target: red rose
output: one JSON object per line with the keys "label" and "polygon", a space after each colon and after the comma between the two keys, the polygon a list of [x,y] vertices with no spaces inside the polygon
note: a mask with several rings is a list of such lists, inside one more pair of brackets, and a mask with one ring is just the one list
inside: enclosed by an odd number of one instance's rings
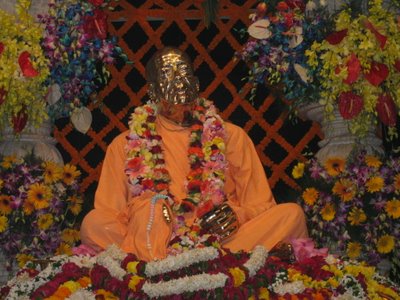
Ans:
{"label": "red rose", "polygon": [[1,41],[0,43],[0,56],[3,52],[5,47],[3,43]]}
{"label": "red rose", "polygon": [[27,123],[28,117],[27,113],[25,108],[22,108],[17,114],[12,116],[12,120],[13,128],[15,133],[20,133],[25,127]]}
{"label": "red rose", "polygon": [[3,102],[4,103],[6,96],[7,92],[4,88],[0,87],[0,106]]}
{"label": "red rose", "polygon": [[343,81],[349,85],[355,82],[358,78],[361,71],[361,64],[357,57],[353,52],[347,62],[348,77]]}
{"label": "red rose", "polygon": [[88,0],[88,2],[95,6],[99,6],[103,4],[104,2],[104,0]]}
{"label": "red rose", "polygon": [[327,36],[326,39],[331,45],[335,45],[340,43],[344,38],[347,34],[347,29],[345,29],[340,31],[334,32]]}
{"label": "red rose", "polygon": [[376,105],[376,109],[378,116],[382,123],[388,126],[392,127],[396,126],[397,120],[397,112],[395,104],[391,96],[392,95],[385,93],[387,94],[383,94],[378,97],[378,101]]}
{"label": "red rose", "polygon": [[389,73],[389,68],[384,64],[373,61],[371,64],[371,69],[364,73],[365,77],[372,85],[377,86],[378,86],[388,77]]}
{"label": "red rose", "polygon": [[105,39],[107,36],[108,25],[107,24],[107,16],[102,10],[96,9],[94,11],[94,15],[92,16],[86,16],[85,15],[83,28],[85,32],[89,37],[90,38],[94,38]]}
{"label": "red rose", "polygon": [[339,97],[339,101],[338,105],[339,107],[339,111],[341,115],[344,119],[351,119],[357,116],[361,111],[363,107],[363,101],[362,97],[351,92],[343,92]]}
{"label": "red rose", "polygon": [[32,64],[30,60],[30,53],[27,51],[23,51],[20,55],[18,59],[18,62],[22,72],[25,77],[35,77],[40,74],[34,69]]}

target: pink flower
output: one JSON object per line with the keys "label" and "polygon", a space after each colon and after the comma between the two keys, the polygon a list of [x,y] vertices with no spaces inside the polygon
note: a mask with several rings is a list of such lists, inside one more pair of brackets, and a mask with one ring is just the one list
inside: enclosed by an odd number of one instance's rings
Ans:
{"label": "pink flower", "polygon": [[296,259],[300,262],[315,256],[319,256],[326,257],[328,253],[328,248],[326,248],[316,249],[313,240],[309,238],[301,238],[297,239],[293,239],[291,242]]}
{"label": "pink flower", "polygon": [[72,251],[74,255],[84,255],[95,256],[97,253],[97,251],[91,247],[87,245],[82,244],[77,247],[72,248]]}
{"label": "pink flower", "polygon": [[143,160],[145,160],[141,157],[136,157],[134,158],[129,160],[127,163],[125,172],[130,176],[135,177],[137,177],[142,174],[145,167],[144,163],[143,165]]}

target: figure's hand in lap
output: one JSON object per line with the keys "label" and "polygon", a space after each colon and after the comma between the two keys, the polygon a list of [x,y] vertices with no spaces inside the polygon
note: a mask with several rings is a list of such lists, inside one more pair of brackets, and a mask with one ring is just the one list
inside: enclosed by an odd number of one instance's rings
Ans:
{"label": "figure's hand in lap", "polygon": [[200,220],[200,224],[203,230],[211,234],[216,234],[221,237],[222,241],[226,239],[237,231],[239,227],[239,223],[236,215],[232,209],[229,205],[224,203],[202,216]]}

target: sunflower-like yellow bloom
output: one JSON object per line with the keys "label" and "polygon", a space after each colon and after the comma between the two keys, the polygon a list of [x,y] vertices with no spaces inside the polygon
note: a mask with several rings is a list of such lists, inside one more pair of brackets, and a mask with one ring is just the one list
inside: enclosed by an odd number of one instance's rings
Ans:
{"label": "sunflower-like yellow bloom", "polygon": [[349,219],[351,225],[359,225],[364,222],[366,221],[367,217],[363,209],[355,207],[353,207],[350,212],[348,217],[348,221]]}
{"label": "sunflower-like yellow bloom", "polygon": [[360,243],[356,242],[350,242],[347,246],[347,251],[346,251],[349,258],[354,259],[359,257],[361,253],[362,247]]}
{"label": "sunflower-like yellow bloom", "polygon": [[385,235],[380,238],[379,239],[377,243],[377,249],[379,253],[383,253],[384,254],[389,253],[394,249],[395,241],[393,236],[389,235]]}
{"label": "sunflower-like yellow bloom", "polygon": [[353,199],[356,194],[356,188],[354,184],[351,180],[343,178],[342,178],[335,182],[335,183],[332,189],[332,192],[340,197],[342,201],[347,202]]}
{"label": "sunflower-like yellow bloom", "polygon": [[33,259],[35,258],[31,255],[29,255],[21,253],[19,254],[17,254],[16,257],[18,264],[18,265],[20,268],[24,267],[27,262],[35,260]]}
{"label": "sunflower-like yellow bloom", "polygon": [[81,212],[82,209],[83,199],[75,195],[71,196],[73,197],[68,198],[68,200],[70,203],[70,210],[72,214],[76,216],[77,215]]}
{"label": "sunflower-like yellow bloom", "polygon": [[47,208],[49,205],[50,200],[53,196],[51,189],[47,186],[43,184],[39,183],[35,183],[30,186],[30,188],[27,193],[28,201],[32,202],[36,210]]}
{"label": "sunflower-like yellow bloom", "polygon": [[79,170],[77,169],[75,165],[67,164],[65,164],[63,170],[63,182],[68,185],[71,185],[77,177],[81,174]]}
{"label": "sunflower-like yellow bloom", "polygon": [[336,214],[336,211],[334,205],[330,203],[328,203],[322,208],[320,213],[322,217],[325,221],[330,221],[334,219]]}
{"label": "sunflower-like yellow bloom", "polygon": [[341,158],[337,157],[333,157],[327,159],[324,166],[327,172],[330,176],[336,176],[343,172],[345,168],[345,160]]}
{"label": "sunflower-like yellow bloom", "polygon": [[397,192],[400,192],[400,174],[398,174],[394,176],[394,187]]}
{"label": "sunflower-like yellow bloom", "polygon": [[69,228],[62,230],[61,237],[62,241],[70,245],[72,245],[76,242],[80,240],[79,231],[72,229],[67,229]]}
{"label": "sunflower-like yellow bloom", "polygon": [[388,215],[394,219],[396,219],[400,217],[400,200],[396,199],[391,199],[393,200],[388,201],[385,206],[385,211],[386,211]]}
{"label": "sunflower-like yellow bloom", "polygon": [[378,176],[373,176],[375,177],[371,177],[366,183],[366,185],[368,192],[372,193],[381,191],[383,189],[384,185],[384,180],[382,177]]}
{"label": "sunflower-like yellow bloom", "polygon": [[7,215],[11,213],[12,209],[10,203],[11,205],[11,197],[7,195],[0,195],[0,213]]}
{"label": "sunflower-like yellow bloom", "polygon": [[293,168],[292,173],[292,175],[294,179],[296,179],[301,178],[304,174],[305,164],[300,162]]}
{"label": "sunflower-like yellow bloom", "polygon": [[371,155],[367,155],[365,158],[365,163],[366,161],[367,166],[371,167],[378,168],[382,165],[382,162],[375,156]]}
{"label": "sunflower-like yellow bloom", "polygon": [[0,215],[0,233],[5,231],[8,227],[8,218],[6,216]]}
{"label": "sunflower-like yellow bloom", "polygon": [[319,193],[315,188],[311,187],[312,188],[306,188],[304,192],[302,193],[302,197],[306,204],[310,206],[313,206],[317,199],[318,199]]}
{"label": "sunflower-like yellow bloom", "polygon": [[57,181],[61,179],[62,177],[62,173],[63,171],[59,164],[56,163],[51,161],[47,161],[43,163],[44,171],[44,179],[45,183],[52,183]]}
{"label": "sunflower-like yellow bloom", "polygon": [[49,228],[53,223],[54,222],[53,217],[51,214],[42,214],[44,215],[40,215],[38,219],[38,228],[42,230],[45,230]]}

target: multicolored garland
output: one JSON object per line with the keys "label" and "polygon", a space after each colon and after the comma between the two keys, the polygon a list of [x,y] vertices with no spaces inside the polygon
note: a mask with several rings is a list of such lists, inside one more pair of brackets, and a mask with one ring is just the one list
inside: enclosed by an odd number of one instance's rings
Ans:
{"label": "multicolored garland", "polygon": [[[129,123],[130,133],[127,138],[127,160],[125,169],[133,196],[137,196],[148,190],[155,192],[157,199],[166,198],[175,216],[173,240],[177,237],[190,236],[190,240],[182,243],[193,246],[193,231],[197,236],[200,230],[198,223],[190,228],[186,226],[182,215],[187,212],[194,212],[198,218],[223,203],[226,198],[223,190],[225,181],[225,172],[227,165],[225,158],[225,133],[224,122],[217,113],[214,105],[209,100],[198,98],[193,113],[193,123],[190,127],[190,133],[188,149],[188,155],[190,166],[190,170],[185,183],[188,196],[179,203],[169,191],[171,179],[165,164],[162,148],[162,137],[157,133],[156,126],[157,103],[151,102],[136,108]],[[151,203],[154,207],[156,199]],[[151,219],[148,224],[151,228]],[[200,240],[195,237],[196,242]],[[156,195],[164,195],[162,197]]]}

